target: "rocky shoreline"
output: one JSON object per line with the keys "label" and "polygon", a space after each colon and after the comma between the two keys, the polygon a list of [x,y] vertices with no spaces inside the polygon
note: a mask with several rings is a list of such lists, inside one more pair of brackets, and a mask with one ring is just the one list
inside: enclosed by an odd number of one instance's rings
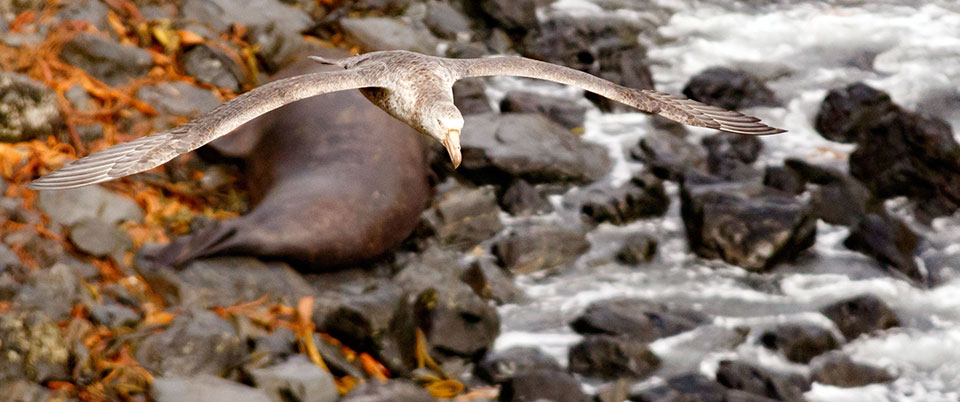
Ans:
{"label": "rocky shoreline", "polygon": [[[815,120],[818,132],[828,140],[856,145],[847,162],[824,166],[793,158],[774,166],[756,166],[764,144],[756,138],[716,133],[695,144],[681,127],[666,123],[645,134],[627,153],[645,167],[622,184],[609,179],[612,160],[605,147],[581,140],[587,106],[567,99],[514,90],[493,106],[482,80],[466,80],[455,85],[456,102],[466,117],[461,168],[453,172],[441,148],[430,149],[436,193],[417,227],[400,248],[366,264],[321,273],[304,266],[240,255],[201,259],[176,268],[153,264],[146,256],[161,243],[250,210],[243,173],[229,158],[205,151],[179,158],[166,168],[103,186],[34,194],[24,185],[81,153],[174,126],[258,84],[313,49],[331,47],[361,50],[405,49],[457,58],[513,53],[573,67],[637,89],[654,87],[645,49],[657,40],[656,23],[669,17],[669,9],[633,9],[648,16],[642,21],[536,14],[546,0],[419,1],[367,0],[353,2],[250,0],[240,7],[228,0],[185,0],[176,4],[138,0],[0,1],[0,173],[4,175],[0,235],[0,394],[16,400],[297,401],[426,401],[438,399],[520,401],[799,401],[814,383],[848,388],[893,381],[896,373],[854,361],[840,350],[845,343],[900,326],[902,320],[879,297],[857,294],[819,307],[823,322],[727,327],[692,307],[639,298],[613,298],[592,303],[568,325],[583,338],[570,347],[566,363],[532,347],[492,350],[501,329],[497,306],[529,301],[514,276],[558,273],[597,247],[588,236],[600,225],[620,226],[662,215],[678,202],[689,249],[700,258],[721,261],[772,281],[770,271],[811,255],[819,221],[850,229],[843,246],[875,259],[875,275],[896,277],[918,288],[934,288],[949,274],[918,262],[924,240],[883,203],[898,196],[908,200],[917,221],[927,223],[960,209],[960,147],[946,121],[901,107],[887,93],[860,83],[829,89]],[[713,67],[692,78],[682,92],[695,100],[730,108],[780,105],[775,93],[750,72]],[[694,362],[670,361],[649,348],[652,341],[688,335],[693,349],[724,350],[751,341],[810,372],[804,376],[741,360],[722,360],[710,377]],[[626,233],[590,264],[618,264],[643,270],[658,253],[658,237]],[[604,113],[625,112],[625,107],[587,96]],[[576,219],[556,219],[555,209],[576,210]],[[658,384],[640,383],[652,376],[663,378]],[[672,198],[664,184],[680,186]]]}

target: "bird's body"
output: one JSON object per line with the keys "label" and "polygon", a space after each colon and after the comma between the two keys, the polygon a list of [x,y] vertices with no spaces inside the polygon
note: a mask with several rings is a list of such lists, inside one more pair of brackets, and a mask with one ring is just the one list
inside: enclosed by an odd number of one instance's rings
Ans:
{"label": "bird's body", "polygon": [[337,60],[313,58],[319,62],[341,66],[343,71],[313,73],[275,81],[250,91],[179,127],[109,148],[76,161],[31,183],[33,189],[63,189],[98,183],[141,172],[158,166],[181,154],[188,152],[232,131],[249,120],[286,104],[317,95],[351,89],[359,89],[372,102],[399,120],[442,143],[446,147],[454,165],[459,165],[461,155],[459,139],[463,118],[453,102],[452,84],[462,78],[497,75],[512,75],[547,80],[575,86],[650,113],[655,113],[681,123],[735,133],[756,135],[775,134],[784,131],[761,124],[759,119],[686,99],[654,91],[627,88],[577,70],[520,57],[497,57],[478,59],[450,59],[403,51],[380,51]]}

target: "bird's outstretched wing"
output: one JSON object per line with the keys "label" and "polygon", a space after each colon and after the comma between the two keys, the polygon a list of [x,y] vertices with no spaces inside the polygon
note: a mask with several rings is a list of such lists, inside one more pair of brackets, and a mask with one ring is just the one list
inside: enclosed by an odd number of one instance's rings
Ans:
{"label": "bird's outstretched wing", "polygon": [[547,80],[575,86],[650,113],[654,113],[687,125],[703,127],[739,134],[762,135],[782,133],[786,131],[765,125],[757,118],[721,108],[708,105],[682,97],[649,90],[641,90],[628,88],[577,70],[553,64],[520,57],[510,56],[476,59],[465,59],[447,60],[459,71],[461,78],[500,75],[509,75]]}
{"label": "bird's outstretched wing", "polygon": [[37,190],[66,189],[107,181],[141,172],[159,166],[179,155],[188,152],[232,131],[241,125],[261,115],[286,104],[316,95],[350,89],[377,86],[374,76],[363,73],[362,68],[342,71],[320,72],[287,78],[269,83],[241,95],[181,126],[109,148],[75,161],[54,172],[33,181],[28,187]]}

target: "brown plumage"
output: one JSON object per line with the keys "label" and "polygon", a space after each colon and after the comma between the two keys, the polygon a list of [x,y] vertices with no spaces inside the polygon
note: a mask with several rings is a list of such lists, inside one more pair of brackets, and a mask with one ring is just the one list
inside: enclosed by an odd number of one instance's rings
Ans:
{"label": "brown plumage", "polygon": [[330,60],[314,57],[317,61],[342,67],[343,71],[313,73],[275,81],[250,91],[179,127],[112,147],[78,160],[31,183],[30,188],[40,190],[73,188],[102,182],[149,170],[232,131],[249,120],[286,104],[309,97],[349,89],[359,89],[370,100],[392,116],[444,144],[454,165],[458,166],[461,158],[459,138],[464,119],[453,103],[452,84],[460,79],[479,76],[510,75],[547,80],[578,87],[647,112],[657,114],[684,124],[740,134],[761,135],[781,133],[785,131],[762,124],[759,119],[684,98],[654,91],[627,88],[577,70],[520,57],[495,57],[479,59],[448,59],[404,51],[384,51],[368,53],[338,60]]}

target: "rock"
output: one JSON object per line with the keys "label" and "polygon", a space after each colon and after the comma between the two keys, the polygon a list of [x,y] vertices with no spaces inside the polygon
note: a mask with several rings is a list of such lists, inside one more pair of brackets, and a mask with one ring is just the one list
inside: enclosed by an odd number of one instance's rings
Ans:
{"label": "rock", "polygon": [[70,318],[72,308],[76,304],[87,301],[89,293],[81,288],[80,281],[72,267],[62,263],[57,263],[48,269],[44,269],[31,272],[26,282],[13,300],[14,304],[25,310],[41,312],[45,316],[57,321],[62,321]]}
{"label": "rock", "polygon": [[814,213],[817,217],[825,222],[836,225],[853,226],[862,220],[868,211],[879,208],[875,203],[868,189],[856,179],[835,169],[813,165],[796,159],[789,159],[785,161],[787,167],[801,176],[802,180],[811,184],[811,201]]}
{"label": "rock", "polygon": [[536,10],[537,0],[480,0],[478,9],[482,10],[483,15],[493,26],[502,28],[508,32],[512,33],[518,37],[522,36],[529,30],[536,28],[537,24]]}
{"label": "rock", "polygon": [[615,225],[624,225],[642,218],[661,216],[666,212],[669,201],[661,181],[651,174],[646,174],[633,177],[627,184],[614,188],[607,183],[588,186],[582,193],[576,197],[581,205],[580,210],[582,215],[597,223],[609,222]]}
{"label": "rock", "polygon": [[184,82],[166,82],[140,87],[137,91],[136,96],[149,104],[160,113],[191,117],[209,111],[217,107],[221,102],[211,91],[199,88]]}
{"label": "rock", "polygon": [[41,191],[38,195],[38,208],[54,222],[69,226],[76,224],[83,220],[94,219],[107,223],[118,223],[124,221],[142,222],[143,213],[139,206],[131,199],[112,193],[99,186],[87,186],[74,189],[47,191]]}
{"label": "rock", "polygon": [[294,356],[298,355],[297,345],[298,339],[292,330],[285,328],[275,328],[273,332],[253,337],[252,341],[253,345],[250,352],[251,360],[243,365],[243,369],[247,372],[251,372],[254,369],[268,367],[279,364]]}
{"label": "rock", "polygon": [[805,191],[805,183],[802,177],[794,170],[785,166],[767,166],[764,171],[763,185],[770,187],[788,194],[798,195]]}
{"label": "rock", "polygon": [[476,189],[458,188],[441,195],[435,202],[435,220],[434,225],[437,237],[445,244],[460,250],[468,250],[499,232],[503,226],[499,218],[500,210],[497,204],[496,196],[492,186],[485,186]]}
{"label": "rock", "polygon": [[477,364],[474,372],[477,376],[491,384],[500,384],[508,381],[514,377],[536,371],[554,371],[562,374],[563,370],[556,360],[539,349],[534,347],[515,347],[490,354]]}
{"label": "rock", "polygon": [[519,177],[532,183],[551,182],[565,182],[584,183],[593,181],[605,175],[611,165],[606,150],[601,146],[584,142],[564,128],[538,114],[483,114],[466,116],[466,122],[461,144],[463,161],[459,171],[467,177],[473,177],[476,181],[485,182],[498,178],[505,182],[509,178]]}
{"label": "rock", "polygon": [[880,299],[875,296],[867,294],[839,301],[823,307],[820,312],[833,321],[847,340],[851,341],[864,334],[899,326],[900,322],[895,313]]}
{"label": "rock", "polygon": [[83,69],[96,78],[111,86],[121,86],[126,84],[134,78],[145,75],[153,65],[153,58],[148,51],[134,46],[124,45],[96,34],[90,33],[82,33],[64,44],[60,57],[66,62]]}
{"label": "rock", "polygon": [[491,113],[493,111],[485,91],[486,87],[482,78],[468,78],[457,81],[453,86],[454,103],[464,116],[476,114]]}
{"label": "rock", "polygon": [[228,54],[219,48],[206,44],[199,44],[185,53],[183,57],[183,67],[185,72],[194,77],[200,82],[227,89],[236,93],[241,89],[241,85],[246,79],[242,66]]}
{"label": "rock", "polygon": [[[97,107],[96,102],[80,84],[75,84],[65,91],[64,95],[71,103],[73,107],[82,112],[95,112]],[[99,127],[99,125],[94,125],[94,127]]]}
{"label": "rock", "polygon": [[546,400],[556,402],[585,402],[589,400],[582,390],[580,385],[574,377],[566,373],[559,371],[541,369],[527,372],[514,376],[501,385],[498,402],[515,402],[538,401]]}
{"label": "rock", "polygon": [[779,349],[788,360],[797,363],[807,364],[815,357],[839,347],[839,343],[830,331],[821,327],[810,324],[781,324],[772,330],[765,332],[760,336],[759,340],[767,349]]}
{"label": "rock", "polygon": [[580,105],[573,101],[562,98],[542,95],[535,93],[515,90],[507,93],[500,104],[500,112],[505,113],[538,113],[544,115],[567,129],[572,129],[584,126],[586,107]]}
{"label": "rock", "polygon": [[450,5],[444,2],[427,3],[427,10],[424,19],[424,24],[436,35],[441,38],[451,40],[469,40],[472,35],[472,31],[469,20],[457,10]]}
{"label": "rock", "polygon": [[247,33],[247,40],[252,44],[259,47],[258,55],[264,62],[269,72],[276,72],[298,59],[307,47],[307,43],[298,31],[293,29],[278,20],[266,25],[256,26]]}
{"label": "rock", "polygon": [[814,382],[845,388],[860,387],[877,383],[887,383],[893,381],[894,377],[884,369],[852,361],[850,357],[840,352],[834,352],[818,357],[811,362],[812,378]]}
{"label": "rock", "polygon": [[[23,265],[18,255],[12,251],[9,247],[4,244],[0,243],[0,273],[12,272],[20,269]],[[7,300],[5,297],[0,296],[0,299]]]}
{"label": "rock", "polygon": [[552,206],[539,192],[536,188],[526,181],[522,179],[518,179],[509,186],[504,191],[500,199],[500,203],[503,208],[512,215],[519,216],[547,213],[553,210]]}
{"label": "rock", "polygon": [[780,106],[773,93],[762,81],[755,76],[746,72],[722,67],[712,67],[701,72],[690,79],[683,89],[683,94],[688,98],[725,109],[735,110],[757,106]]}
{"label": "rock", "polygon": [[0,354],[5,357],[0,362],[0,384],[18,378],[25,377],[34,382],[59,381],[70,381],[69,359],[70,355],[68,347],[61,334],[56,322],[43,314],[12,311],[0,315],[0,337],[3,341],[0,345]]}
{"label": "rock", "polygon": [[501,267],[491,258],[483,258],[475,261],[461,273],[460,279],[471,287],[475,293],[485,300],[491,300],[500,305],[508,303],[519,303],[527,300],[525,293],[517,286],[512,275]]}
{"label": "rock", "polygon": [[388,380],[386,381],[369,381],[361,383],[355,387],[340,400],[342,402],[432,402],[437,401],[426,390],[412,383],[401,380]]}
{"label": "rock", "polygon": [[740,266],[751,271],[763,271],[782,261],[791,261],[814,243],[816,235],[816,222],[807,203],[758,184],[746,183],[696,183],[686,180],[681,189],[681,211],[690,248],[702,258],[721,258],[728,263]]}
{"label": "rock", "polygon": [[492,246],[491,250],[501,266],[514,273],[529,273],[552,268],[572,263],[581,255],[589,249],[589,243],[580,229],[570,229],[557,226],[537,224],[530,224],[508,228]]}
{"label": "rock", "polygon": [[869,213],[852,228],[850,234],[844,241],[844,246],[852,250],[858,251],[873,257],[885,267],[894,275],[908,280],[915,284],[925,286],[931,284],[925,272],[920,270],[915,260],[915,256],[918,243],[918,237],[907,225],[898,219],[884,213],[879,214]]}
{"label": "rock", "polygon": [[62,120],[55,92],[42,84],[20,74],[5,72],[0,72],[0,129],[0,142],[14,142],[27,141],[37,137],[55,134],[61,125]]}
{"label": "rock", "polygon": [[825,138],[832,141],[848,143],[858,142],[865,126],[869,126],[871,121],[880,117],[896,108],[888,94],[861,83],[856,83],[844,88],[831,90],[825,98],[816,117],[815,126],[816,130]]}
{"label": "rock", "polygon": [[250,402],[274,402],[264,390],[257,389],[212,375],[202,375],[187,377],[171,377],[163,376],[155,378],[150,388],[150,398],[158,402],[235,402],[239,401]]}
{"label": "rock", "polygon": [[362,47],[369,51],[386,50],[407,50],[430,55],[437,54],[437,40],[428,31],[414,28],[396,19],[383,17],[365,17],[361,18],[344,18],[340,20],[340,24],[345,34]]}
{"label": "rock", "polygon": [[71,228],[69,236],[70,240],[80,250],[94,256],[101,257],[111,255],[131,249],[134,246],[132,240],[127,232],[119,229],[118,226],[93,219],[88,219],[79,222]]}
{"label": "rock", "polygon": [[141,315],[128,308],[120,305],[112,304],[106,305],[95,305],[89,307],[91,319],[94,323],[105,326],[109,329],[114,330],[125,327],[135,327],[141,319]]}
{"label": "rock", "polygon": [[[0,381],[0,395],[4,395],[9,401],[22,402],[43,402],[49,400],[50,395],[50,391],[42,385],[34,383],[24,379],[16,380]],[[0,21],[4,21],[1,17]]]}
{"label": "rock", "polygon": [[645,135],[636,146],[630,149],[630,154],[633,159],[644,162],[655,176],[666,180],[679,181],[686,170],[691,169],[707,171],[707,154],[703,148],[690,143],[678,136],[658,131],[653,131]]}
{"label": "rock", "polygon": [[215,306],[227,306],[255,300],[266,295],[269,301],[293,306],[300,298],[315,295],[315,290],[299,274],[288,265],[280,262],[265,263],[257,259],[248,257],[220,257],[195,261],[187,265],[181,270],[154,266],[138,262],[137,269],[151,288],[172,305],[180,305],[198,308],[207,308]]}
{"label": "rock", "polygon": [[741,181],[751,179],[759,174],[750,165],[756,161],[763,147],[762,141],[755,136],[740,135],[728,133],[719,133],[715,135],[703,138],[702,143],[707,151],[707,169],[710,174],[730,181]]}
{"label": "rock", "polygon": [[653,372],[660,364],[660,360],[650,349],[647,343],[633,339],[603,335],[588,335],[580,342],[570,347],[568,358],[570,371],[581,375],[611,380],[622,378],[644,378]]}
{"label": "rock", "polygon": [[667,379],[666,384],[632,393],[629,396],[629,400],[641,402],[671,402],[675,401],[708,402],[734,402],[724,398],[728,390],[716,382],[700,374],[695,373],[678,376]]}
{"label": "rock", "polygon": [[303,355],[297,355],[278,365],[262,369],[252,370],[251,375],[256,387],[265,391],[276,400],[282,400],[291,399],[302,402],[333,402],[340,398],[333,376],[316,365]]}
{"label": "rock", "polygon": [[206,374],[211,375],[221,375],[240,365],[248,352],[246,342],[236,332],[232,324],[211,312],[203,310],[191,310],[176,316],[163,332],[154,333],[147,336],[136,347],[135,359],[145,368],[155,375],[162,377],[180,376],[189,377]]}
{"label": "rock", "polygon": [[585,309],[583,313],[573,320],[570,325],[577,332],[583,334],[602,334],[625,337],[629,339],[644,342],[652,342],[658,339],[691,330],[706,321],[706,317],[698,312],[670,309],[665,305],[641,299],[627,298],[617,298],[594,302]]}
{"label": "rock", "polygon": [[635,234],[628,237],[615,256],[616,260],[620,263],[626,265],[636,265],[651,261],[657,253],[658,242],[655,238],[641,234]]}
{"label": "rock", "polygon": [[285,30],[293,34],[306,30],[312,25],[312,20],[305,12],[293,6],[277,0],[185,0],[182,5],[181,10],[182,20],[188,22],[195,22],[207,25],[215,31],[222,32],[229,30],[230,26],[234,24],[245,26],[250,29],[266,27],[272,24],[283,26]]}
{"label": "rock", "polygon": [[771,371],[742,362],[725,360],[720,362],[716,377],[718,382],[728,388],[783,401],[804,401],[803,393],[810,389],[810,382],[798,374],[784,374]]}
{"label": "rock", "polygon": [[110,32],[110,27],[108,19],[109,8],[100,1],[92,0],[75,0],[68,3],[56,13],[61,22],[78,21],[87,21],[101,32]]}

